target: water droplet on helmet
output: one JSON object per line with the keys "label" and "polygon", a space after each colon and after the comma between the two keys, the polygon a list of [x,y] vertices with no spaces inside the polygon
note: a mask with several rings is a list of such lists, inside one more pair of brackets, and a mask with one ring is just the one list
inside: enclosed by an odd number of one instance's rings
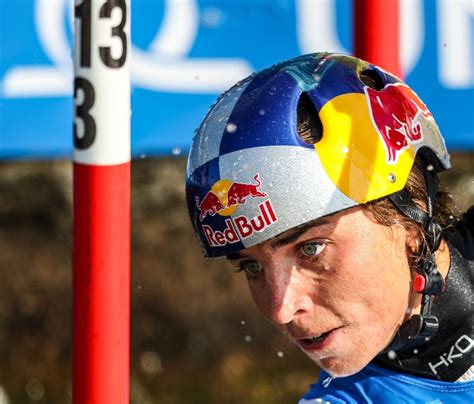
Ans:
{"label": "water droplet on helmet", "polygon": [[389,182],[393,183],[396,182],[396,178],[395,174],[391,173],[388,176],[388,178]]}
{"label": "water droplet on helmet", "polygon": [[233,123],[228,123],[226,126],[226,131],[229,133],[235,133],[237,130],[237,125]]}

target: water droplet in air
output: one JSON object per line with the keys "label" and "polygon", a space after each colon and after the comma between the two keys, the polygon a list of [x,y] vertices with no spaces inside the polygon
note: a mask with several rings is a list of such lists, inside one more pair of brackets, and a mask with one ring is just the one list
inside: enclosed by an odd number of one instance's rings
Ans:
{"label": "water droplet in air", "polygon": [[244,338],[246,342],[250,342],[252,339],[253,338],[249,335],[246,335]]}
{"label": "water droplet in air", "polygon": [[285,354],[281,351],[278,351],[277,354],[278,357],[282,358],[284,355]]}
{"label": "water droplet in air", "polygon": [[29,379],[25,385],[25,389],[26,393],[30,400],[35,401],[41,401],[44,397],[45,393],[45,389],[43,383],[40,381],[36,379]]}
{"label": "water droplet in air", "polygon": [[418,349],[414,349],[413,352],[413,354],[416,354],[414,355],[418,354],[419,350],[418,352]]}
{"label": "water droplet in air", "polygon": [[245,321],[243,319],[241,322],[241,325],[245,325]]}
{"label": "water droplet in air", "polygon": [[299,282],[299,278],[295,277],[291,277],[290,282],[292,284],[298,284]]}
{"label": "water droplet in air", "polygon": [[396,351],[390,350],[387,354],[387,355],[389,359],[393,360],[397,358],[397,356],[395,352]]}
{"label": "water droplet in air", "polygon": [[143,371],[147,373],[152,374],[160,372],[163,370],[162,363],[160,356],[156,352],[150,351],[145,351],[140,358],[140,365]]}
{"label": "water droplet in air", "polygon": [[431,164],[430,164],[426,167],[428,171],[433,171],[434,170],[434,166]]}
{"label": "water droplet in air", "polygon": [[223,14],[221,10],[215,7],[208,7],[203,10],[201,16],[201,21],[202,25],[206,28],[217,28],[222,22],[223,18]]}
{"label": "water droplet in air", "polygon": [[172,150],[172,154],[176,156],[180,155],[181,153],[181,148],[177,147],[174,147]]}
{"label": "water droplet in air", "polygon": [[264,109],[260,109],[259,112],[259,113],[261,116],[265,115],[266,111]]}
{"label": "water droplet in air", "polygon": [[142,153],[141,155],[140,153],[140,158],[143,159],[146,157],[146,154]]}

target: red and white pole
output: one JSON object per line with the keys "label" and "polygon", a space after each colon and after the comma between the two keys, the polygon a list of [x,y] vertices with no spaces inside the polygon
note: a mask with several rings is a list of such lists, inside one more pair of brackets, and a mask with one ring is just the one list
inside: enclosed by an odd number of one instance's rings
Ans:
{"label": "red and white pole", "polygon": [[74,122],[73,257],[73,404],[129,404],[130,276],[130,11],[129,0],[75,0],[75,75],[74,86],[75,118]]}
{"label": "red and white pole", "polygon": [[399,0],[353,0],[353,21],[354,55],[369,62],[377,65],[403,78],[403,74],[400,61],[399,48],[399,21],[400,9]]}

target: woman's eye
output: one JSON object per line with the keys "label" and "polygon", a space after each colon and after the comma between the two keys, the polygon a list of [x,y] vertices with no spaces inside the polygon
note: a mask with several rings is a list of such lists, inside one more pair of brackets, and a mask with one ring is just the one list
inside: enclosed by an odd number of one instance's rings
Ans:
{"label": "woman's eye", "polygon": [[240,264],[240,269],[244,271],[249,277],[255,276],[261,271],[262,267],[257,261],[245,261]]}
{"label": "woman's eye", "polygon": [[308,256],[316,256],[320,254],[323,250],[325,248],[325,244],[321,243],[313,242],[309,243],[306,243],[301,246],[301,249],[304,254]]}

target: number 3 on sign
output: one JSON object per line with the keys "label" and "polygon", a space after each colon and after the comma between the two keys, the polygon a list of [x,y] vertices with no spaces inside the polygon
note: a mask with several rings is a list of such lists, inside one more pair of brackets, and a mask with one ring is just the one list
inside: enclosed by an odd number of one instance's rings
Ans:
{"label": "number 3 on sign", "polygon": [[[80,31],[78,59],[78,67],[87,69],[92,67],[92,61],[97,59],[92,57],[92,52],[97,50],[100,57],[100,61],[106,66],[113,69],[121,68],[125,63],[127,56],[127,35],[124,30],[127,20],[127,8],[125,0],[107,0],[100,6],[98,24],[102,20],[111,18],[113,10],[117,7],[121,13],[120,23],[110,29],[110,38],[119,39],[121,44],[121,48],[120,55],[115,58],[112,54],[110,46],[100,46],[96,49],[93,49],[93,34],[99,30],[93,30],[92,23],[92,0],[83,0],[81,3],[75,6],[75,16],[78,20],[78,24],[77,28]],[[74,96],[76,104],[75,111],[76,118],[82,120],[83,131],[79,137],[78,125],[74,123],[74,144],[77,149],[85,149],[91,146],[94,142],[96,135],[96,123],[89,110],[94,106],[95,98],[95,90],[93,85],[90,81],[83,77],[76,77],[74,84]],[[80,98],[82,98],[81,102],[78,104]],[[79,94],[84,95],[79,98]]]}

